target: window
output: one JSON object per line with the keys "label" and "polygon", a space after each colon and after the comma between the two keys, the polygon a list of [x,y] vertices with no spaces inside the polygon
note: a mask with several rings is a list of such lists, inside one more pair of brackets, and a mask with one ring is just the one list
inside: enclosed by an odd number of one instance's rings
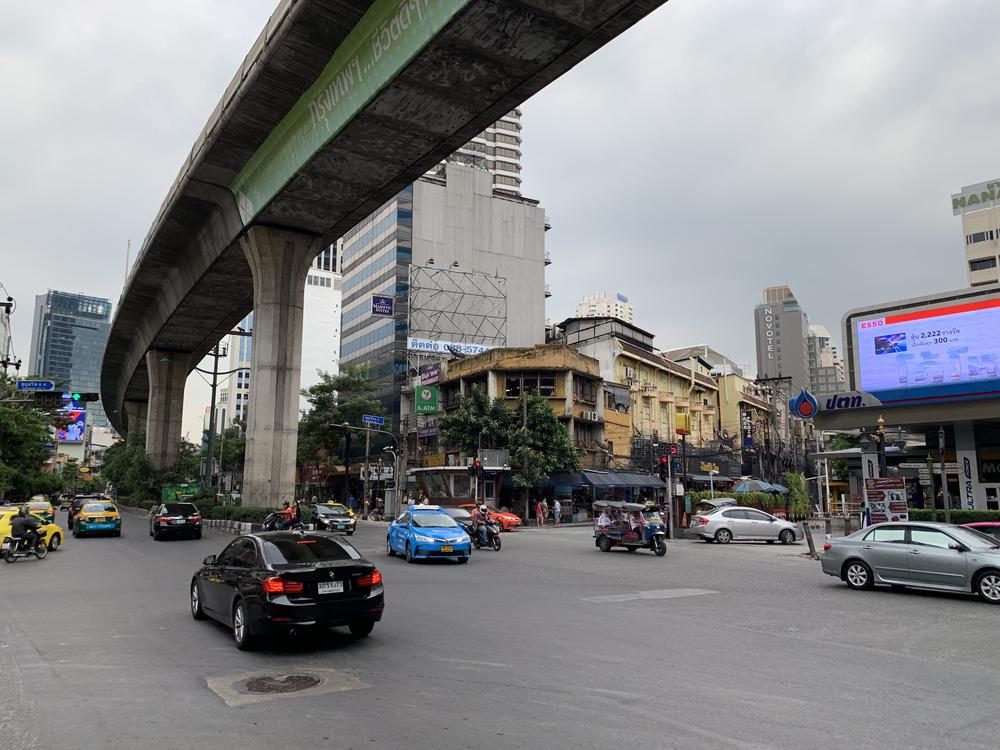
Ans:
{"label": "window", "polygon": [[539,394],[544,397],[550,397],[555,396],[555,376],[539,376]]}
{"label": "window", "polygon": [[881,527],[873,530],[864,537],[864,541],[875,542],[886,542],[901,543],[905,541],[905,529],[902,527]]}
{"label": "window", "polygon": [[741,510],[727,510],[722,513],[723,516],[727,518],[744,520],[747,519],[747,511]]}
{"label": "window", "polygon": [[966,236],[966,240],[967,244],[974,244],[989,240],[993,240],[997,238],[997,234],[993,229],[981,232],[977,232]]}
{"label": "window", "polygon": [[971,261],[969,263],[969,269],[971,272],[990,269],[997,267],[997,261],[995,257],[988,258]]}
{"label": "window", "polygon": [[954,541],[948,535],[936,530],[920,528],[911,528],[911,543],[938,548],[947,549]]}
{"label": "window", "polygon": [[762,512],[755,510],[747,510],[743,512],[745,512],[750,520],[758,521],[762,521],[769,522],[773,520],[772,516]]}
{"label": "window", "polygon": [[505,387],[505,397],[512,398],[519,397],[521,393],[520,378],[514,377],[507,377]]}
{"label": "window", "polygon": [[265,555],[270,563],[278,565],[284,564],[309,563],[346,560],[354,559],[347,549],[335,539],[324,536],[304,535],[300,538],[288,539],[277,539],[264,542]]}
{"label": "window", "polygon": [[520,180],[516,178],[511,177],[504,175],[495,175],[494,182],[497,184],[513,186],[520,186]]}
{"label": "window", "polygon": [[256,552],[253,541],[247,538],[240,538],[231,543],[223,552],[217,560],[218,565],[223,566],[247,568],[252,567],[256,564],[257,559]]}

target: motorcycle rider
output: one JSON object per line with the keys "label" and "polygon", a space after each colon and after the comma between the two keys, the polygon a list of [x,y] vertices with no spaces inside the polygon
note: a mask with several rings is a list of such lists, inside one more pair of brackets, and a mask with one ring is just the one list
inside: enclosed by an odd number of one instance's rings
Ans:
{"label": "motorcycle rider", "polygon": [[22,508],[17,516],[12,519],[11,524],[11,535],[15,538],[20,537],[24,539],[25,548],[32,551],[37,545],[39,536],[36,530],[40,528],[42,524],[39,520],[29,513],[27,508]]}
{"label": "motorcycle rider", "polygon": [[490,545],[489,529],[488,525],[490,521],[487,505],[481,504],[478,508],[474,518],[476,526],[476,530],[484,546]]}

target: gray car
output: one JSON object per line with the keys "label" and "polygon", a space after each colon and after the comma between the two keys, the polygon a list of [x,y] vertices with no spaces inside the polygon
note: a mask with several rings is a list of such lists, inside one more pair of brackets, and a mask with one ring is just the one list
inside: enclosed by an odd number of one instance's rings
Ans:
{"label": "gray car", "polygon": [[876,524],[843,538],[829,538],[825,545],[821,563],[824,573],[841,578],[852,589],[870,589],[876,584],[978,594],[986,602],[1000,605],[1000,543],[995,539],[968,528],[949,524],[925,522],[898,522]]}
{"label": "gray car", "polygon": [[757,509],[738,506],[724,506],[713,510],[692,516],[688,530],[689,535],[710,542],[714,541],[723,544],[736,540],[751,540],[772,542],[779,541],[789,545],[802,537],[802,531],[794,524]]}

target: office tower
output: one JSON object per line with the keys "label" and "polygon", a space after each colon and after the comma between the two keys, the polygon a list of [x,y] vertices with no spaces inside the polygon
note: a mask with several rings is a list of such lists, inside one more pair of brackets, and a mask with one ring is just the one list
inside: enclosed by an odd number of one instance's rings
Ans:
{"label": "office tower", "polygon": [[622,294],[599,293],[585,296],[577,306],[575,316],[579,318],[608,317],[613,317],[633,324],[633,306],[628,302],[628,298]]}
{"label": "office tower", "polygon": [[1000,282],[1000,269],[997,264],[1000,251],[1000,180],[962,187],[959,193],[952,195],[953,215],[961,215],[965,268],[970,287]]}

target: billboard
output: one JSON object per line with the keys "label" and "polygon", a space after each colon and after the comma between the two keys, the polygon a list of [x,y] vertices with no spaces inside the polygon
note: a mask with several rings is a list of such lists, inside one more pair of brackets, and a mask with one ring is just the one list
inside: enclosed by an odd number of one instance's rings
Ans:
{"label": "billboard", "polygon": [[997,205],[1000,200],[1000,180],[994,180],[989,182],[985,182],[963,187],[960,192],[951,196],[952,201],[953,215],[959,215],[965,212],[991,208]]}
{"label": "billboard", "polygon": [[434,385],[438,384],[441,379],[441,364],[437,362],[432,364],[421,365],[418,370],[421,386]]}
{"label": "billboard", "polygon": [[1000,295],[969,290],[940,301],[919,300],[885,307],[881,310],[849,314],[846,319],[852,350],[852,377],[856,390],[873,395],[880,403],[890,405],[921,404],[971,399],[1000,397]]}
{"label": "billboard", "polygon": [[865,494],[870,518],[869,523],[873,524],[877,523],[907,521],[908,515],[907,495],[904,477],[892,478],[865,478]]}
{"label": "billboard", "polygon": [[491,345],[466,343],[443,340],[433,340],[414,337],[407,337],[407,349],[411,351],[426,352],[445,355],[452,354],[472,355],[484,352],[495,347]]}
{"label": "billboard", "polygon": [[60,410],[60,413],[66,422],[65,426],[58,429],[58,439],[60,443],[79,443],[84,441],[86,432],[86,418],[87,412],[84,410]]}
{"label": "billboard", "polygon": [[392,317],[394,313],[394,300],[393,296],[372,294],[371,303],[371,314],[374,316]]}
{"label": "billboard", "polygon": [[423,386],[415,390],[415,408],[414,410],[416,414],[436,414],[438,410],[438,388],[435,386]]}

